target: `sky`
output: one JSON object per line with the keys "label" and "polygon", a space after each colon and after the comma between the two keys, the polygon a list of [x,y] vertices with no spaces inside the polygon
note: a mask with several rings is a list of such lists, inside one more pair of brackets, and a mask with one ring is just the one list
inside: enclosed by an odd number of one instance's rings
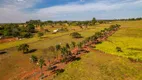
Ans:
{"label": "sky", "polygon": [[25,22],[29,20],[35,20],[39,19],[43,21],[50,20],[54,20],[52,21],[59,20],[90,20],[94,17],[97,19],[114,19],[131,18],[142,17],[142,0],[0,0],[0,23],[14,23]]}

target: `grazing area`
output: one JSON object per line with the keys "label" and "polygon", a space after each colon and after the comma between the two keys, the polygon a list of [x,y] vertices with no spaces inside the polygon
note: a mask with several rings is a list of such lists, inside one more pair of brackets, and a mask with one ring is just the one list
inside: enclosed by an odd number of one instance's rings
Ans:
{"label": "grazing area", "polygon": [[124,22],[119,22],[117,23],[122,24],[122,26],[120,30],[116,32],[113,36],[110,37],[105,41],[103,43],[96,46],[96,49],[98,49],[107,53],[113,54],[116,55],[125,57],[131,59],[129,60],[138,61],[142,61],[142,43],[141,45],[142,41],[142,27],[141,25],[142,21],[129,21]]}
{"label": "grazing area", "polygon": [[116,56],[108,54],[103,53],[96,50],[91,50],[89,54],[86,54],[82,56],[80,61],[76,61],[67,65],[64,72],[56,76],[53,80],[141,80],[142,78],[142,73],[141,68],[142,70],[142,64],[138,62],[134,63],[129,60],[129,59]]}

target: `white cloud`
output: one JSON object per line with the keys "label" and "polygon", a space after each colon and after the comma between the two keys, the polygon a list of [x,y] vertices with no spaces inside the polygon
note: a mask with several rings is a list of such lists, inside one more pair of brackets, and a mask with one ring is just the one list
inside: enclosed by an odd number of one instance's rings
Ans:
{"label": "white cloud", "polygon": [[[70,4],[54,6],[46,8],[37,9],[34,13],[32,12],[27,12],[23,11],[23,9],[28,8],[30,8],[34,6],[36,2],[42,1],[40,0],[15,0],[14,2],[10,3],[10,2],[14,0],[7,0],[9,1],[5,2],[6,5],[1,6],[0,9],[0,21],[1,23],[6,22],[25,22],[26,20],[33,19],[40,19],[42,20],[53,19],[57,18],[61,16],[61,17],[65,17],[66,20],[69,15],[69,14],[77,16],[76,14],[84,14],[86,13],[86,15],[91,16],[87,14],[89,11],[90,13],[97,12],[101,12],[99,11],[107,12],[107,13],[112,11],[119,10],[121,13],[121,10],[127,9],[129,6],[129,8],[133,7],[132,8],[136,6],[141,6],[142,9],[142,0],[137,0],[133,2],[132,2],[128,0],[126,2],[118,3],[112,3],[114,4],[110,3],[102,2],[93,3],[79,4],[74,3]],[[105,14],[104,12],[104,15],[108,15],[110,14]],[[101,14],[97,14],[95,16],[99,15]]]}
{"label": "white cloud", "polygon": [[19,1],[25,1],[23,0],[16,0]]}

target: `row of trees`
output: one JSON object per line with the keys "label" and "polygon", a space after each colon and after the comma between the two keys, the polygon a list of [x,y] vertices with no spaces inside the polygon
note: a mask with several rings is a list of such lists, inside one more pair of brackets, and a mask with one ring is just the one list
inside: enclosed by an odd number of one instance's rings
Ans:
{"label": "row of trees", "polygon": [[113,31],[115,31],[119,29],[120,27],[120,25],[116,24],[117,25],[112,25],[108,28],[104,28],[106,29],[99,31],[101,32],[96,32],[95,34],[90,37],[89,37],[82,41],[82,43],[87,44],[89,42],[100,43],[99,40],[99,38],[106,37],[108,37],[110,32]]}

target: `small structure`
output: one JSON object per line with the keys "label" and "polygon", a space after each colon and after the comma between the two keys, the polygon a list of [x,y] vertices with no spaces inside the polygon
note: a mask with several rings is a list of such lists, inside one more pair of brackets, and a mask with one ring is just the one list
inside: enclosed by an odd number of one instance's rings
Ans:
{"label": "small structure", "polygon": [[60,30],[58,29],[54,30],[53,29],[53,33],[56,33]]}

